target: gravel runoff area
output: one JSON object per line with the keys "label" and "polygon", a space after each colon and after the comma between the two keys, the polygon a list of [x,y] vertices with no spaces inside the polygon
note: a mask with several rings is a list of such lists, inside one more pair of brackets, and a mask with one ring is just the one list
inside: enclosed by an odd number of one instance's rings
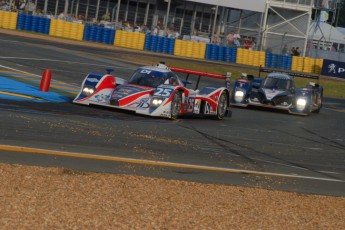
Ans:
{"label": "gravel runoff area", "polygon": [[0,229],[340,229],[345,229],[345,198],[314,195],[307,195],[262,189],[205,184],[181,181],[149,178],[137,176],[79,172],[61,168],[50,168],[4,164],[0,164]]}
{"label": "gravel runoff area", "polygon": [[[261,189],[207,184],[133,176],[78,172],[67,169],[0,164],[0,229],[345,229],[345,198],[301,194]],[[17,34],[17,31],[0,30],[4,33]],[[44,39],[64,41],[63,39],[44,37]],[[37,37],[36,35],[27,34],[23,36]]]}

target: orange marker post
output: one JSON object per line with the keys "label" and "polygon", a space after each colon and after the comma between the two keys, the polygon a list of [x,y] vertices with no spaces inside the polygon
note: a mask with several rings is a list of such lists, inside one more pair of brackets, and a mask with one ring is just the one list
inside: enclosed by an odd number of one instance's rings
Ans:
{"label": "orange marker post", "polygon": [[44,92],[48,92],[49,90],[51,79],[51,70],[47,69],[45,70],[44,70],[41,81],[40,86],[40,91]]}

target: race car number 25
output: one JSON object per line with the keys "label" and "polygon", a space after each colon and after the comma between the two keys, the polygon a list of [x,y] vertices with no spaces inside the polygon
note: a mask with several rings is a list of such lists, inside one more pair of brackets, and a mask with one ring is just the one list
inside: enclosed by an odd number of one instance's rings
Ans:
{"label": "race car number 25", "polygon": [[157,88],[154,94],[154,96],[156,96],[169,97],[173,91],[173,89],[165,88]]}

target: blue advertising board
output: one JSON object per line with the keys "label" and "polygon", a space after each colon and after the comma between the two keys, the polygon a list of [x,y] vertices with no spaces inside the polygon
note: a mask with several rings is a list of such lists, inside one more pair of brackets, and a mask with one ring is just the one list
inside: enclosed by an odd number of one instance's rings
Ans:
{"label": "blue advertising board", "polygon": [[323,64],[321,75],[336,77],[345,79],[345,62],[342,62],[330,60],[324,59]]}

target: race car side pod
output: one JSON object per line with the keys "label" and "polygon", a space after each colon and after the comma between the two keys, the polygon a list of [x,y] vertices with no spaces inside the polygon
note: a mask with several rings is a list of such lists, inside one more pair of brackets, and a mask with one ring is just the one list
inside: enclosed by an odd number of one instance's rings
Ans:
{"label": "race car side pod", "polygon": [[198,84],[199,86],[200,79],[202,76],[225,80],[226,79],[225,76],[218,74],[211,73],[199,71],[184,69],[183,68],[169,67],[171,71],[173,71],[187,74],[186,81],[187,81],[190,74],[199,76],[196,84],[195,90],[198,89]]}

